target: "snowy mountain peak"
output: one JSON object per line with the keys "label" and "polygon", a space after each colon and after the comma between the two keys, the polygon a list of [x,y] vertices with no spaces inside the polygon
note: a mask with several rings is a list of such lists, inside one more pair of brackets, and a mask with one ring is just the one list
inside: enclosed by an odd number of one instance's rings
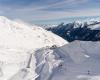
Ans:
{"label": "snowy mountain peak", "polygon": [[74,24],[74,28],[77,28],[82,27],[82,22],[78,21],[75,21]]}

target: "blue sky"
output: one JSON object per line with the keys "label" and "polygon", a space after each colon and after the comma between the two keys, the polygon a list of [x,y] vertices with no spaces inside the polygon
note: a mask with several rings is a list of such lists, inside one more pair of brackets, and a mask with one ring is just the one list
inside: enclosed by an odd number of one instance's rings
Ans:
{"label": "blue sky", "polygon": [[0,14],[1,16],[5,16],[9,18],[18,20],[20,19],[27,22],[39,24],[42,23],[40,24],[45,23],[43,24],[48,23],[48,24],[51,23],[58,23],[62,21],[68,21],[66,20],[72,21],[76,19],[79,19],[81,16],[83,20],[84,16],[85,18],[90,17],[88,18],[92,17],[91,18],[96,16],[100,16],[100,0],[0,0]]}

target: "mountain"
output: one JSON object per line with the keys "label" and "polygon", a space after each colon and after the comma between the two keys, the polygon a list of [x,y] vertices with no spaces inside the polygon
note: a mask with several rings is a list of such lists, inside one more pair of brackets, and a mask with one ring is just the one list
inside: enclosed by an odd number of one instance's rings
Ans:
{"label": "mountain", "polygon": [[90,41],[74,41],[70,43],[67,42],[67,41],[56,35],[51,32],[47,31],[42,28],[36,26],[32,26],[28,24],[20,22],[13,21],[1,16],[0,17],[0,80],[100,80],[100,56],[100,42],[98,41],[94,42]]}
{"label": "mountain", "polygon": [[59,25],[55,27],[51,27],[45,28],[50,31],[51,31],[56,34],[69,41],[70,42],[74,41],[74,40],[89,41],[99,41],[100,39],[100,21],[93,21],[81,22],[77,21],[75,22],[66,24],[62,23]]}
{"label": "mountain", "polygon": [[[41,28],[36,26],[32,26],[28,24],[20,22],[17,22],[13,20],[13,21],[6,18],[7,17],[0,16],[0,80],[29,80],[28,78],[32,78],[32,80],[35,80],[35,78],[37,75],[37,73],[35,71],[36,65],[35,67],[36,63],[36,59],[34,55],[35,50],[45,47],[54,46],[52,45],[61,46],[68,43],[64,40],[58,36],[52,33]],[[32,58],[32,64],[33,64],[31,68],[29,68],[29,67],[31,60],[31,56]],[[28,75],[28,77],[27,79],[25,76],[26,75]],[[32,53],[32,57],[31,55]]]}

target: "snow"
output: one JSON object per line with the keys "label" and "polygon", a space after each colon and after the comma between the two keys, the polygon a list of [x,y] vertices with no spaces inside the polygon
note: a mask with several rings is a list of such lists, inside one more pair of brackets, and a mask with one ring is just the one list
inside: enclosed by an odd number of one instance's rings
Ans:
{"label": "snow", "polygon": [[100,30],[100,20],[96,20],[92,19],[93,20],[84,21],[86,22],[75,21],[74,24],[74,28],[84,27],[85,23],[89,26],[87,27],[90,28],[92,30]]}
{"label": "snow", "polygon": [[75,21],[74,23],[74,27],[72,28],[76,28],[83,27],[83,23],[79,21]]}
{"label": "snow", "polygon": [[100,80],[100,69],[99,71],[100,66],[99,61],[100,63],[100,53],[99,55],[100,50],[99,47],[100,49],[100,44],[99,40],[98,42],[94,42],[88,41],[90,42],[84,41],[76,41],[71,43],[58,48],[59,49],[55,52],[58,53],[63,54],[63,55],[60,60],[62,60],[63,64],[62,62],[62,66],[59,67],[58,65],[58,70],[57,68],[54,75],[53,73],[53,76],[51,80]]}
{"label": "snow", "polygon": [[41,49],[37,51],[36,52],[35,56],[36,56],[37,65],[36,72],[37,72],[39,76],[36,80],[49,80],[49,79],[51,76],[53,72],[53,69],[57,67],[61,62],[61,60],[57,60],[55,59],[56,57],[53,53],[54,51],[48,48],[44,48],[42,49]]}
{"label": "snow", "polygon": [[89,26],[87,27],[90,28],[92,30],[100,30],[100,24],[98,24]]}
{"label": "snow", "polygon": [[36,62],[37,62],[36,65],[37,65],[36,70],[37,74],[39,75],[37,79],[35,80],[100,80],[100,69],[99,71],[100,66],[99,61],[100,63],[100,53],[99,55],[100,49],[99,50],[100,46],[100,42],[98,41],[99,42],[83,41],[75,41],[66,45],[60,46],[62,47],[44,48],[40,49],[35,52]]}
{"label": "snow", "polygon": [[[36,59],[34,55],[34,51],[43,47],[51,46],[54,45],[61,46],[68,43],[66,42],[68,41],[66,41],[54,34],[43,29],[36,26],[32,26],[27,24],[21,23],[23,22],[18,22],[7,19],[6,17],[0,16],[0,75],[1,73],[0,78],[0,80],[30,80],[28,79],[32,78],[32,80],[36,80],[34,79],[38,76],[36,72],[35,73],[36,65]],[[31,62],[33,63],[27,64],[29,63],[28,60],[30,59],[30,55],[32,54],[32,58]],[[29,67],[28,69],[27,65],[31,65],[30,69]],[[30,28],[33,27],[33,29]]]}

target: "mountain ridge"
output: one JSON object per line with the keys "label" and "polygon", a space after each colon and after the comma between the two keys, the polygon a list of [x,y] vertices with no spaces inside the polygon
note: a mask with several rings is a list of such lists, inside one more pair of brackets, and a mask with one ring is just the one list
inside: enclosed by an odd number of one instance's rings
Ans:
{"label": "mountain ridge", "polygon": [[84,23],[77,21],[75,22],[66,24],[62,23],[59,25],[55,27],[50,27],[46,28],[46,30],[51,31],[54,33],[67,40],[70,42],[74,41],[74,40],[89,41],[99,41],[100,39],[100,21],[94,21],[82,22]]}

